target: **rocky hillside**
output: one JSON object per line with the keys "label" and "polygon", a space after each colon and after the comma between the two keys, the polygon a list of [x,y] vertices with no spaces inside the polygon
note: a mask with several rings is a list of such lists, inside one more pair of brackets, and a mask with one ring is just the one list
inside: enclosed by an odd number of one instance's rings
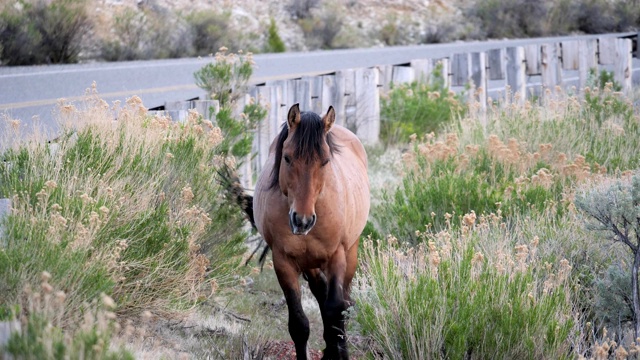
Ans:
{"label": "rocky hillside", "polygon": [[[213,11],[229,14],[230,26],[231,31],[243,34],[240,44],[260,50],[271,20],[275,20],[279,34],[288,50],[302,51],[330,47],[335,48],[367,46],[393,45],[425,42],[430,37],[437,36],[444,40],[459,36],[460,29],[455,29],[456,34],[440,34],[445,23],[456,23],[456,17],[460,15],[464,1],[439,0],[283,0],[130,0],[101,0],[94,9],[96,17],[101,19],[102,27],[95,30],[107,36],[113,29],[111,25],[119,15],[126,11],[131,11],[161,14],[165,13],[185,15],[200,11]],[[448,26],[446,31],[450,31],[459,26]]]}

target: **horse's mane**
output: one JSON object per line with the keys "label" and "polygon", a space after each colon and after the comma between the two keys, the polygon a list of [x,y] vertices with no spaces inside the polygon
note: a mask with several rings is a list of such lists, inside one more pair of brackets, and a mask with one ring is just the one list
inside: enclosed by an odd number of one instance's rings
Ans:
{"label": "horse's mane", "polygon": [[[309,163],[317,159],[324,159],[326,155],[322,145],[325,140],[329,147],[331,155],[339,152],[339,147],[334,140],[333,134],[329,132],[325,135],[324,124],[320,116],[313,112],[301,112],[300,117],[300,122],[291,140],[296,146],[296,152],[293,158]],[[269,185],[269,189],[273,189],[279,187],[279,171],[282,159],[283,144],[289,135],[287,123],[284,123],[277,139],[275,160],[271,175],[271,181]]]}

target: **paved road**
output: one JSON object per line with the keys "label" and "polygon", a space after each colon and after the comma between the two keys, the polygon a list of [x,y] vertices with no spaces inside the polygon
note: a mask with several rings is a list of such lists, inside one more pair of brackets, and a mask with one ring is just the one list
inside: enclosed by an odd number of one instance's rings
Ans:
{"label": "paved road", "polygon": [[[133,95],[139,95],[147,107],[161,106],[166,101],[174,101],[204,96],[204,92],[194,85],[193,73],[209,61],[206,57],[179,59],[124,62],[22,67],[0,67],[0,113],[6,113],[15,118],[28,122],[36,115],[44,126],[54,129],[52,113],[58,98],[72,100],[79,99],[94,80],[102,97],[107,101],[124,100]],[[395,47],[322,51],[302,53],[260,54],[255,56],[257,68],[251,82],[260,83],[271,80],[318,74],[344,69],[406,63],[413,59],[446,57],[454,53],[481,51],[502,47],[572,40],[576,37],[555,37],[551,38],[488,41],[483,42],[440,44]],[[581,36],[584,40],[598,36]],[[610,34],[604,36],[621,36],[621,34]]]}

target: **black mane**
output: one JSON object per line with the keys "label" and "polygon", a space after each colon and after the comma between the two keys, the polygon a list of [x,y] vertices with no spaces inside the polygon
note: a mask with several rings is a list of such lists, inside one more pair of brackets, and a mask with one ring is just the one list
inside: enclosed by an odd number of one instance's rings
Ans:
{"label": "black mane", "polygon": [[[303,161],[309,163],[317,159],[324,159],[326,155],[322,145],[325,140],[329,147],[331,155],[340,151],[334,141],[332,133],[328,132],[325,138],[324,124],[320,116],[313,112],[301,112],[300,117],[300,123],[295,131],[291,140],[296,145],[296,151],[294,155],[294,159]],[[279,187],[279,171],[282,159],[283,144],[289,135],[287,123],[284,123],[277,139],[275,159],[274,165],[272,169],[271,180],[269,185],[269,189],[273,189]]]}

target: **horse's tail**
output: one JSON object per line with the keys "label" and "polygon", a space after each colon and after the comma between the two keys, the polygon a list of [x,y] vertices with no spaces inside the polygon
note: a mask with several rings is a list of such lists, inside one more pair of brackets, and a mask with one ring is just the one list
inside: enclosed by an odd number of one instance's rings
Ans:
{"label": "horse's tail", "polygon": [[220,183],[232,199],[242,210],[246,215],[253,228],[257,230],[254,218],[253,209],[253,196],[248,194],[242,185],[238,176],[235,171],[225,164],[222,168],[218,170],[219,180]]}
{"label": "horse's tail", "polygon": [[[253,211],[253,196],[247,193],[245,188],[242,185],[236,172],[225,164],[222,168],[218,170],[219,182],[227,192],[235,203],[239,206],[246,215],[253,229],[257,231]],[[262,246],[264,247],[258,261],[262,268],[263,268],[269,249],[269,247],[261,237],[258,245],[247,259],[245,263],[246,266],[249,262]]]}

